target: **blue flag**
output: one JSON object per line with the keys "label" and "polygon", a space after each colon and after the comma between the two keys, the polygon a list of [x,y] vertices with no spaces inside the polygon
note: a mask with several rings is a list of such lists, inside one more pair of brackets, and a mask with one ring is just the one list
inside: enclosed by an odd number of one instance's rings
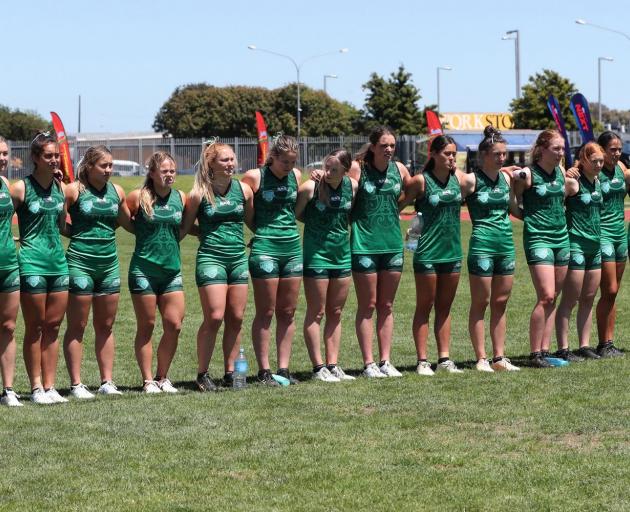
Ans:
{"label": "blue flag", "polygon": [[594,140],[593,127],[592,125],[590,112],[587,100],[581,93],[577,93],[572,96],[570,103],[570,107],[576,120],[578,128],[580,132],[583,144]]}
{"label": "blue flag", "polygon": [[570,146],[569,141],[560,107],[558,102],[554,95],[549,95],[547,103],[549,109],[555,122],[557,127],[565,142],[565,163],[567,168],[571,167],[573,162],[572,156],[570,150]]}

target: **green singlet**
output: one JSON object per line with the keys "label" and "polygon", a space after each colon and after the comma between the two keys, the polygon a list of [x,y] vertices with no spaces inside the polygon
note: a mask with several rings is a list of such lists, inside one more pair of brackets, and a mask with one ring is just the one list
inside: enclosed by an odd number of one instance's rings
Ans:
{"label": "green singlet", "polygon": [[68,275],[68,268],[58,226],[59,216],[63,210],[65,198],[60,185],[54,181],[48,189],[43,189],[31,174],[23,179],[25,186],[25,195],[24,200],[17,210],[20,238],[20,247],[18,255],[21,276],[55,276]]}
{"label": "green singlet", "polygon": [[[336,190],[331,188],[322,181],[315,187],[314,196],[307,204],[304,215],[305,226],[304,231],[304,269],[350,269],[351,263],[349,237],[349,216],[352,206],[352,181],[345,175]],[[327,187],[328,197],[328,205],[319,200],[319,188],[323,186]]]}
{"label": "green singlet", "polygon": [[351,250],[352,254],[372,254],[401,253],[403,249],[403,244],[400,228],[398,201],[401,193],[402,183],[400,172],[395,162],[390,162],[385,172],[381,172],[365,162],[362,166],[354,207],[352,213]]}
{"label": "green singlet", "polygon": [[260,169],[260,186],[254,196],[254,223],[256,230],[250,254],[262,254],[268,256],[301,256],[301,245],[295,217],[295,205],[297,197],[298,184],[293,170],[285,178],[278,179],[267,165]]}
{"label": "green singlet", "polygon": [[88,272],[99,269],[118,268],[118,262],[115,231],[117,227],[117,221],[120,199],[113,183],[108,183],[100,191],[89,185],[80,193],[78,199],[69,209],[72,224],[71,231],[71,239],[66,255],[69,266],[76,267]]}
{"label": "green singlet", "polygon": [[534,163],[531,167],[532,186],[524,191],[523,196],[524,222],[524,245],[526,250],[538,248],[555,248],[568,247],[568,236],[564,206],[565,181],[561,169],[557,166],[550,175]]}
{"label": "green singlet", "polygon": [[12,221],[14,210],[12,199],[8,188],[4,180],[0,180],[0,264],[0,270],[4,271],[9,270],[14,270],[18,268],[18,263],[15,244],[12,231]]}
{"label": "green singlet", "polygon": [[422,214],[424,224],[414,256],[414,267],[419,264],[453,262],[461,260],[462,256],[460,224],[461,200],[462,200],[460,184],[455,174],[450,174],[447,181],[443,184],[430,170],[424,173],[425,185],[425,192],[423,197],[416,200],[415,209]]}
{"label": "green singlet", "polygon": [[156,200],[153,206],[153,216],[149,217],[143,209],[139,208],[134,220],[136,239],[136,246],[130,263],[129,274],[141,274],[145,276],[158,276],[171,275],[180,272],[181,266],[179,240],[179,231],[182,218],[183,204],[179,191],[172,189],[167,196],[163,198],[156,196]]}
{"label": "green singlet", "polygon": [[591,247],[596,251],[600,249],[600,215],[603,201],[600,182],[596,179],[592,184],[584,175],[581,175],[578,181],[579,187],[577,194],[566,198],[566,210],[567,226],[572,246],[576,241],[581,245],[587,245]]}
{"label": "green singlet", "polygon": [[604,167],[600,173],[599,178],[603,200],[603,207],[601,213],[601,236],[602,242],[607,241],[614,243],[623,241],[625,237],[624,204],[624,200],[626,193],[625,175],[618,164],[612,172]]}

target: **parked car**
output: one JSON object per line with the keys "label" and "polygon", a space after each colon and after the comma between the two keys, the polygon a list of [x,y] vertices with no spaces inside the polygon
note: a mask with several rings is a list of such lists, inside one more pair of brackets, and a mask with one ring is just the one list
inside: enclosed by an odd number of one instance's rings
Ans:
{"label": "parked car", "polygon": [[141,174],[144,168],[138,163],[133,161],[125,160],[113,160],[113,176],[122,176],[126,177],[131,176],[136,176]]}

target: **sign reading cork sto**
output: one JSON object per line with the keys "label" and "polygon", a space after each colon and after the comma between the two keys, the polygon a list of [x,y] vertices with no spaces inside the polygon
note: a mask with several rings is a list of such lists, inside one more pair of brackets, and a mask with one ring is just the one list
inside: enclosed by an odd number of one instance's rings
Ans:
{"label": "sign reading cork sto", "polygon": [[513,122],[511,113],[442,113],[440,116],[441,121],[445,128],[449,130],[483,130],[487,125],[491,124],[499,130],[509,130],[513,128]]}

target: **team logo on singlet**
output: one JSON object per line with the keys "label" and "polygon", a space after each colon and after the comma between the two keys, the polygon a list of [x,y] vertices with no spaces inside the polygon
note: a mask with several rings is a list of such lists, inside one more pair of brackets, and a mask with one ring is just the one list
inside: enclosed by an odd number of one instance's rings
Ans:
{"label": "team logo on singlet", "polygon": [[484,204],[488,202],[489,198],[489,193],[484,191],[485,192],[481,192],[478,194],[478,198],[479,202]]}
{"label": "team logo on singlet", "polygon": [[580,199],[583,204],[590,204],[592,199],[591,194],[587,192],[580,195]]}
{"label": "team logo on singlet", "polygon": [[262,194],[262,196],[263,200],[267,202],[271,202],[274,200],[275,196],[275,191],[273,190],[264,190]]}
{"label": "team logo on singlet", "polygon": [[399,183],[396,183],[393,188],[394,192],[397,194],[399,193],[401,188]]}
{"label": "team logo on singlet", "polygon": [[321,212],[324,212],[326,209],[326,205],[320,201],[319,200],[315,203],[315,207]]}
{"label": "team logo on singlet", "polygon": [[182,217],[182,212],[180,211],[176,211],[175,213],[174,211],[173,217],[176,221],[180,221]]}
{"label": "team logo on singlet", "polygon": [[436,206],[439,204],[440,200],[439,194],[431,194],[428,199],[431,206]]}
{"label": "team logo on singlet", "polygon": [[80,211],[86,214],[90,213],[93,207],[93,202],[88,200],[89,201],[82,201],[80,205]]}
{"label": "team logo on singlet", "polygon": [[605,194],[609,193],[610,189],[610,182],[606,181],[601,183],[601,188],[603,193]]}
{"label": "team logo on singlet", "polygon": [[546,195],[547,191],[547,186],[544,184],[540,185],[537,185],[536,188],[536,194],[541,197]]}
{"label": "team logo on singlet", "polygon": [[370,194],[374,193],[376,187],[375,186],[371,181],[366,181],[364,187],[365,191]]}
{"label": "team logo on singlet", "polygon": [[30,212],[34,213],[38,213],[40,211],[41,207],[41,205],[39,201],[33,201],[33,202],[29,204],[28,208]]}

